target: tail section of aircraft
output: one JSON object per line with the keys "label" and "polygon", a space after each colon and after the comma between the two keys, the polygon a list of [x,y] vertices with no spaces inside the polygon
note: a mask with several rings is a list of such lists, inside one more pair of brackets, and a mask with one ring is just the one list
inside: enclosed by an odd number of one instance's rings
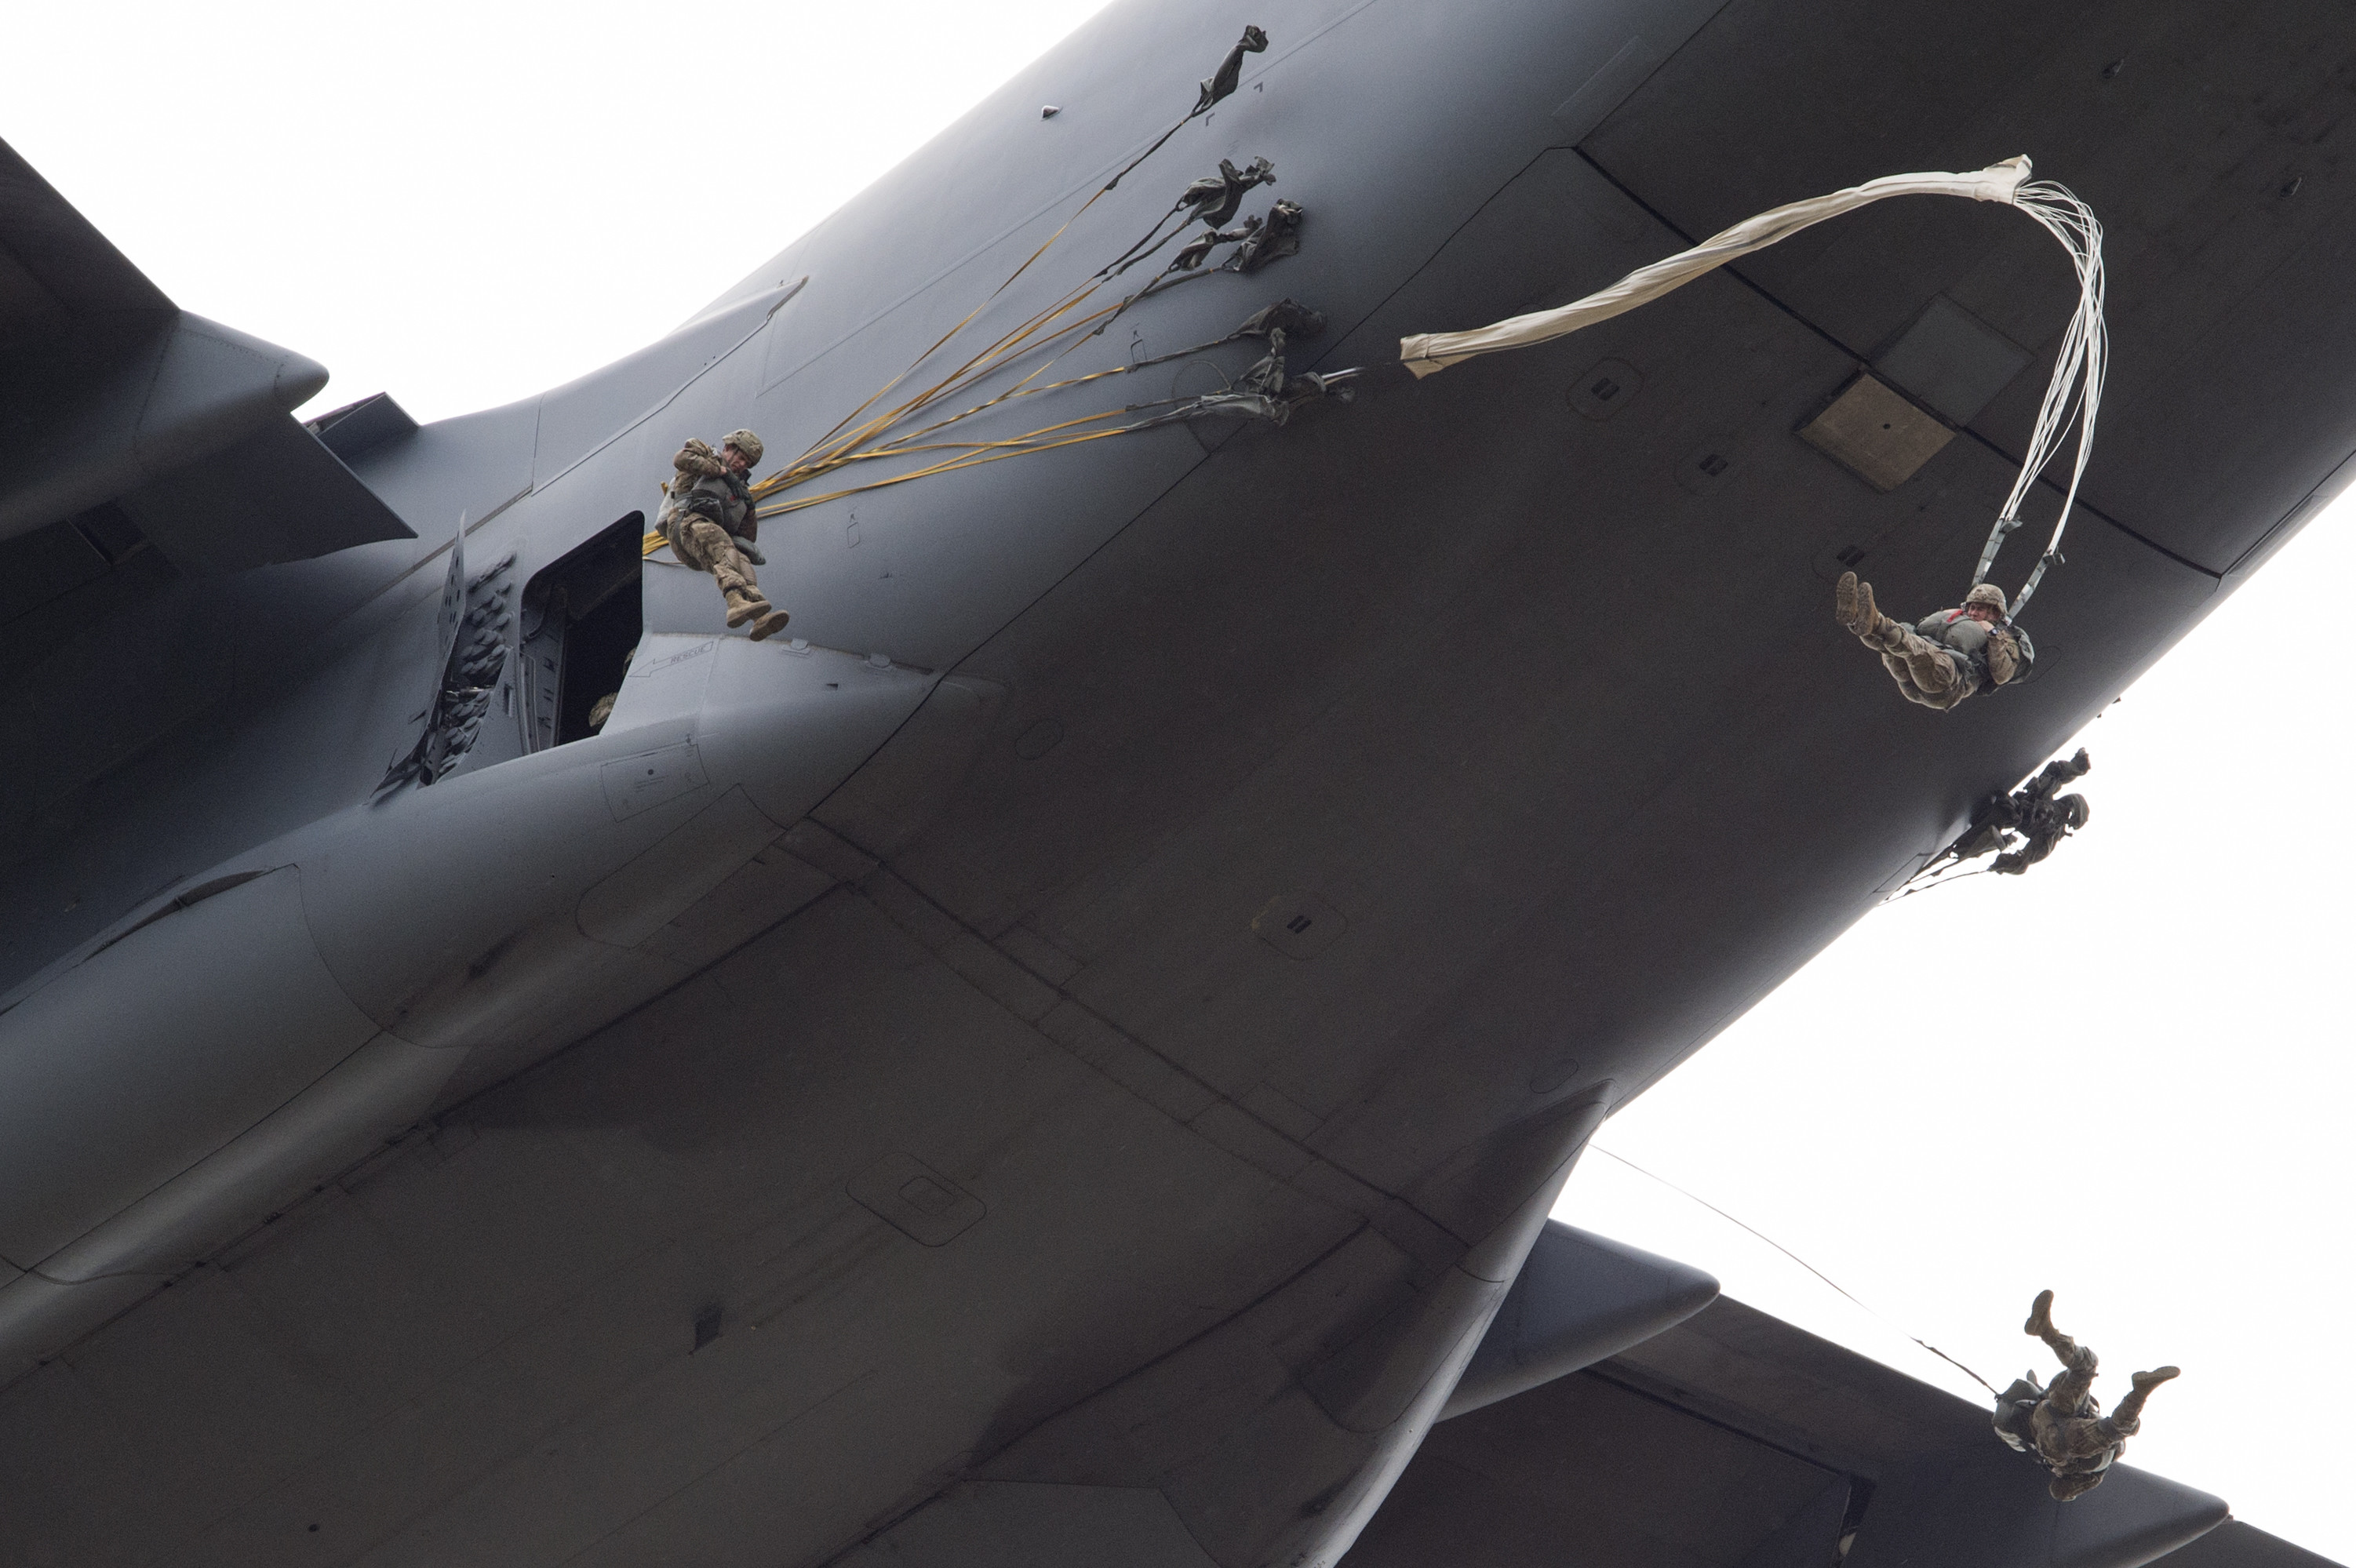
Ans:
{"label": "tail section of aircraft", "polygon": [[180,568],[226,571],[316,556],[365,542],[408,537],[411,530],[290,413],[327,384],[327,371],[306,357],[181,311],[13,151],[0,144],[0,341],[8,351],[0,393],[0,541],[111,507]]}

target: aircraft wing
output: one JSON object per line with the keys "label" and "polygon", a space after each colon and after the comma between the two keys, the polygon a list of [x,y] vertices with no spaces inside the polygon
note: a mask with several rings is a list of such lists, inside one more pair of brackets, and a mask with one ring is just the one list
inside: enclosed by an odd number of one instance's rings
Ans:
{"label": "aircraft wing", "polygon": [[2166,1559],[2168,1568],[2336,1568],[2329,1560],[2271,1535],[2243,1521],[2230,1520],[2216,1530]]}
{"label": "aircraft wing", "polygon": [[1511,1568],[1575,1560],[1583,1568],[2117,1568],[2160,1560],[2172,1568],[2329,1568],[2324,1560],[2226,1517],[2221,1500],[2127,1465],[2115,1466],[2101,1487],[2066,1505],[2047,1496],[2043,1469],[1992,1436],[1987,1411],[1724,1297],[1693,1317],[1598,1365],[1437,1425],[1349,1557],[1349,1568]]}
{"label": "aircraft wing", "polygon": [[225,571],[310,558],[359,543],[412,537],[411,530],[290,412],[326,384],[327,370],[305,357],[182,311],[8,146],[0,143],[0,624],[11,624],[125,567],[146,543],[177,571]]}
{"label": "aircraft wing", "polygon": [[[1551,1221],[1434,1427],[1344,1561],[1351,1568],[2331,1568],[2325,1561],[2233,1520],[2220,1499],[2127,1466],[2115,1466],[2102,1485],[2068,1505],[2050,1498],[2043,1468],[1995,1437],[1987,1411],[1717,1294],[1716,1281],[1687,1266]],[[1071,1568],[1113,1560],[1158,1568],[1209,1568],[1215,1560],[1155,1491],[1137,1487],[1025,1485],[996,1464],[991,1477],[956,1486],[843,1558],[844,1568]]]}

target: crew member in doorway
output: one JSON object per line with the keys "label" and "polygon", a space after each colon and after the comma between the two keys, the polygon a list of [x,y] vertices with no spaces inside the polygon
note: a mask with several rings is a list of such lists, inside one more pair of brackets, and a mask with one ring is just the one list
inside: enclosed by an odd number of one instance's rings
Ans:
{"label": "crew member in doorway", "polygon": [[754,432],[740,430],[730,432],[717,453],[701,440],[690,440],[674,459],[676,476],[659,516],[658,529],[683,564],[712,574],[727,604],[726,624],[732,628],[749,624],[752,641],[766,639],[787,624],[787,613],[773,607],[759,589],[744,550],[757,539],[757,521],[745,475],[763,454],[763,444]]}
{"label": "crew member in doorway", "polygon": [[1942,711],[1954,709],[1976,690],[2007,685],[2024,672],[2029,661],[2023,644],[2005,624],[2006,602],[2001,589],[1986,581],[1972,588],[1961,606],[1933,613],[1910,629],[1879,612],[1870,587],[1845,571],[1837,585],[1836,613],[1840,624],[1881,656],[1884,666],[1909,700]]}
{"label": "crew member in doorway", "polygon": [[[618,690],[602,695],[591,707],[586,722],[591,732],[600,732],[609,719],[618,700],[619,692]],[[636,645],[625,656],[623,670],[625,679],[637,650]]]}
{"label": "crew member in doorway", "polygon": [[2051,1385],[2040,1388],[2032,1371],[2012,1384],[1998,1399],[1993,1424],[1998,1435],[2015,1449],[2035,1456],[2052,1474],[2048,1489],[2054,1499],[2067,1502],[2099,1485],[2106,1470],[2123,1453],[2126,1439],[2139,1433],[2141,1412],[2151,1390],[2180,1374],[2173,1365],[2131,1374],[2132,1390],[2111,1416],[2104,1417],[2090,1391],[2098,1368],[2095,1352],[2056,1329],[2050,1316],[2054,1293],[2049,1289],[2037,1296],[2024,1331],[2045,1341],[2065,1368]]}

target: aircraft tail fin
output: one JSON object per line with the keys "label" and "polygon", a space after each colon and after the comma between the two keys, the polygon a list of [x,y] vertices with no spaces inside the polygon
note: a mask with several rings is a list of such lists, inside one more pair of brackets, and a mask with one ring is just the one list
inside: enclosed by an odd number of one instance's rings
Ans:
{"label": "aircraft tail fin", "polygon": [[[0,143],[0,551],[16,556],[12,542],[114,503],[176,567],[221,571],[311,557],[362,542],[412,537],[412,531],[290,413],[325,384],[327,372],[312,359],[183,312],[6,144]],[[39,597],[18,572],[11,601]]]}
{"label": "aircraft tail fin", "polygon": [[15,348],[94,315],[174,312],[173,303],[6,144],[0,142],[0,346]]}

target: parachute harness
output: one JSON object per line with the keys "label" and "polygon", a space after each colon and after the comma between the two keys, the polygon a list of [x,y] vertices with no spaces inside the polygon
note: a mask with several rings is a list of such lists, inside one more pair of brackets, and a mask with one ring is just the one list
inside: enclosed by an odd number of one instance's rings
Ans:
{"label": "parachute harness", "polygon": [[1636,308],[1740,258],[1766,248],[1821,221],[1892,197],[1942,194],[2014,206],[2047,229],[2068,251],[2080,285],[2079,299],[2066,331],[2015,484],[1987,538],[1971,582],[1985,581],[2005,538],[2023,525],[2019,512],[2029,492],[2075,425],[2078,443],[2061,512],[2049,542],[2007,615],[2008,624],[2032,596],[2049,566],[2062,560],[2059,548],[2091,451],[2107,359],[2102,227],[2083,201],[2058,183],[2030,180],[2030,160],[2023,155],[1972,173],[1924,173],[1892,176],[1772,209],[1736,224],[1696,246],[1631,273],[1603,289],[1562,306],[1461,332],[1413,335],[1401,339],[1400,359],[1419,379],[1471,357],[1547,342]]}

